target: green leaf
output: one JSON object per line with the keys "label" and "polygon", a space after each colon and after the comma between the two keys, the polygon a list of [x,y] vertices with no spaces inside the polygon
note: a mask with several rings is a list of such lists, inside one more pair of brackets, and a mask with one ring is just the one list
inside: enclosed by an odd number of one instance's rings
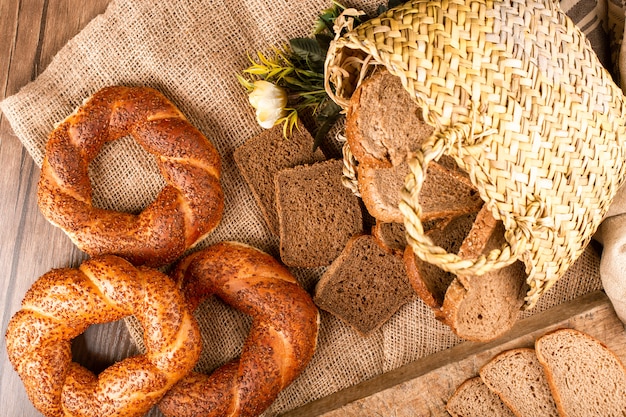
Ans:
{"label": "green leaf", "polygon": [[319,113],[317,117],[318,122],[320,122],[320,125],[316,133],[314,138],[313,151],[315,151],[321,144],[332,127],[337,121],[341,116],[341,107],[331,100],[328,100],[327,102]]}
{"label": "green leaf", "polygon": [[316,34],[315,36],[315,40],[316,40],[319,46],[323,51],[327,51],[329,49],[331,41],[333,40],[333,37],[329,35],[323,34]]}
{"label": "green leaf", "polygon": [[346,7],[339,3],[333,0],[333,5],[327,9],[323,10],[318,16],[318,18],[315,23],[315,26],[313,34],[318,34],[327,31],[334,37],[335,36],[334,29],[334,22],[337,18],[346,8]]}
{"label": "green leaf", "polygon": [[289,41],[292,50],[296,56],[304,60],[311,65],[311,68],[317,71],[322,68],[326,57],[326,53],[315,39],[311,38],[294,38]]}

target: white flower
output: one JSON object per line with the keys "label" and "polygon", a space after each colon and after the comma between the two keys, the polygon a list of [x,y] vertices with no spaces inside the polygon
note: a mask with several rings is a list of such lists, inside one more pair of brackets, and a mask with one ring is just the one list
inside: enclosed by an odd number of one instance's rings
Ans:
{"label": "white flower", "polygon": [[249,102],[256,110],[256,117],[258,122],[263,128],[268,129],[275,125],[278,119],[284,116],[285,112],[284,108],[287,104],[287,93],[281,88],[269,82],[262,80],[254,81],[254,88],[249,97]]}

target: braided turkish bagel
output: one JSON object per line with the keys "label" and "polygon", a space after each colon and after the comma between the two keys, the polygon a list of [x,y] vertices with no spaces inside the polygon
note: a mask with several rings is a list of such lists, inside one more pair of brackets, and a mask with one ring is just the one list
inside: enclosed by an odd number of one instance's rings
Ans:
{"label": "braided turkish bagel", "polygon": [[252,247],[237,242],[223,242],[187,256],[178,264],[172,275],[182,288],[186,297],[194,307],[213,294],[234,308],[253,317],[252,327],[243,347],[240,357],[222,366],[209,375],[197,373],[191,373],[172,388],[158,405],[167,417],[246,416],[258,416],[270,406],[281,391],[289,385],[305,368],[315,352],[319,325],[318,311],[309,295],[297,282],[287,269],[271,256]]}
{"label": "braided turkish bagel", "polygon": [[[221,164],[218,152],[202,133],[188,122],[180,111],[161,93],[151,88],[114,86],[99,90],[71,115],[56,127],[49,137],[38,186],[38,204],[43,215],[53,224],[61,228],[79,248],[90,255],[113,254],[124,257],[136,265],[160,266],[172,262],[214,229],[221,220],[224,204],[220,178]],[[92,207],[92,191],[88,170],[89,163],[97,156],[104,144],[130,134],[144,149],[156,157],[156,163],[167,184],[152,203],[137,215]]]}
{"label": "braided turkish bagel", "polygon": [[[34,406],[47,417],[70,416],[92,417],[109,416],[142,416],[161,399],[168,389],[189,372],[197,362],[202,346],[199,330],[182,294],[167,275],[147,267],[135,267],[124,259],[109,254],[86,261],[77,269],[68,268],[52,270],[38,279],[25,294],[21,309],[10,320],[6,334],[6,343],[9,359],[18,373]],[[72,360],[71,340],[93,324],[114,321],[133,314],[143,326],[146,353],[117,362],[96,376]]]}

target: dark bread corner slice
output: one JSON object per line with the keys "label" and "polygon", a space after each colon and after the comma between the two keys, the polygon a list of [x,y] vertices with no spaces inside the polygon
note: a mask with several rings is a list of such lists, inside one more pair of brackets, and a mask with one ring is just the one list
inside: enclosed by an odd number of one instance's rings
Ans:
{"label": "dark bread corner slice", "polygon": [[512,411],[502,402],[500,398],[487,387],[483,382],[479,376],[464,381],[455,391],[446,403],[446,409],[452,417],[515,417]]}
{"label": "dark bread corner slice", "polygon": [[397,165],[404,160],[409,152],[419,149],[421,143],[432,135],[434,129],[423,120],[421,109],[402,85],[400,78],[381,68],[363,81],[352,96],[347,110],[346,121],[346,137],[352,153],[359,163],[372,167],[382,168]]}
{"label": "dark bread corner slice", "polygon": [[481,378],[491,391],[497,394],[501,399],[513,412],[517,417],[560,417],[552,395],[544,370],[537,357],[534,348],[516,348],[501,352],[481,368],[479,372]]}
{"label": "dark bread corner slice", "polygon": [[362,335],[368,335],[386,322],[403,305],[415,299],[415,295],[407,280],[402,259],[383,250],[371,235],[360,235],[351,238],[339,257],[334,261],[321,278],[316,287],[314,301],[320,308],[334,315],[352,327]]}
{"label": "dark bread corner slice", "polygon": [[375,224],[372,226],[371,233],[379,245],[388,252],[400,256],[403,254],[407,244],[405,227],[403,223],[389,222],[383,222],[376,220]]}
{"label": "dark bread corner slice", "polygon": [[[483,202],[477,189],[465,175],[436,162],[432,162],[427,166],[426,176],[418,198],[422,208],[422,221],[444,218],[449,218],[476,211],[482,207]],[[357,168],[357,178],[359,190],[364,204],[371,215],[379,221],[402,223],[404,219],[399,207],[406,177],[410,171],[408,163],[404,161],[400,164],[389,168],[372,168],[359,164]]]}
{"label": "dark bread corner slice", "polygon": [[[527,289],[525,267],[523,262],[517,260],[510,265],[479,275],[467,275],[459,274],[452,282],[446,292],[440,318],[459,336],[468,340],[483,342],[495,339],[511,328],[516,321],[522,306]],[[469,236],[480,236],[480,239],[474,241],[473,247],[465,249],[465,253],[473,257],[477,254],[486,254],[492,250],[501,247],[505,241],[504,236],[505,229],[502,221],[478,221]],[[479,216],[492,216],[488,209],[484,207]],[[475,242],[485,242],[476,246]]]}
{"label": "dark bread corner slice", "polygon": [[339,255],[350,238],[364,231],[363,216],[359,200],[352,192],[341,183],[343,162],[339,160],[328,160],[310,165],[304,165],[282,170],[275,175],[276,200],[279,223],[280,253],[281,259],[286,265],[296,267],[317,267],[330,265]]}
{"label": "dark bread corner slice", "polygon": [[[375,220],[375,224],[371,228],[371,234],[376,239],[377,243],[387,251],[396,255],[402,257],[406,249],[407,244],[406,235],[406,231],[404,223],[386,222]],[[449,218],[441,218],[428,221],[423,223],[423,227],[426,233],[427,232],[437,229],[442,229],[452,220]]]}
{"label": "dark bread corner slice", "polygon": [[559,412],[565,416],[626,416],[626,369],[616,354],[597,339],[585,333],[572,329],[560,329],[541,336],[535,343],[537,358],[543,367]]}
{"label": "dark bread corner slice", "polygon": [[320,148],[313,151],[313,138],[305,128],[294,129],[293,134],[287,138],[283,137],[282,126],[275,126],[250,139],[235,150],[233,155],[235,163],[252,192],[254,197],[269,228],[275,235],[279,233],[275,199],[274,176],[280,170],[300,165],[322,161],[326,159]]}
{"label": "dark bread corner slice", "polygon": [[[425,303],[435,311],[435,317],[438,317],[444,301],[445,294],[451,282],[455,279],[455,275],[442,269],[435,265],[422,260],[415,255],[411,247],[407,244],[404,254],[404,261],[410,283],[417,294]],[[478,212],[474,212],[459,216],[452,219],[442,227],[432,229],[425,234],[430,237],[434,244],[444,249],[449,253],[457,253],[472,228],[477,216]]]}

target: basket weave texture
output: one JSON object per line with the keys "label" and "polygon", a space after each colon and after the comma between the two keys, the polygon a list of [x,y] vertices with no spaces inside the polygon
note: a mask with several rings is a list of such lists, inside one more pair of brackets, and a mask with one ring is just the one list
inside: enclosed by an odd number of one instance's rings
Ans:
{"label": "basket weave texture", "polygon": [[[336,102],[347,108],[350,96],[374,65],[383,65],[401,81],[423,111],[424,120],[435,128],[435,133],[412,158],[400,208],[404,216],[409,242],[417,256],[446,270],[459,274],[479,274],[502,267],[520,258],[526,264],[530,289],[526,298],[526,307],[530,309],[581,254],[602,220],[625,176],[625,148],[619,139],[624,137],[625,100],[622,91],[601,64],[586,38],[572,21],[552,1],[484,0],[415,0],[406,3],[337,37],[330,48],[326,63],[327,90]],[[468,174],[496,218],[505,222],[507,244],[477,259],[465,260],[438,247],[423,233],[419,195],[428,163],[444,154],[451,155]]]}

